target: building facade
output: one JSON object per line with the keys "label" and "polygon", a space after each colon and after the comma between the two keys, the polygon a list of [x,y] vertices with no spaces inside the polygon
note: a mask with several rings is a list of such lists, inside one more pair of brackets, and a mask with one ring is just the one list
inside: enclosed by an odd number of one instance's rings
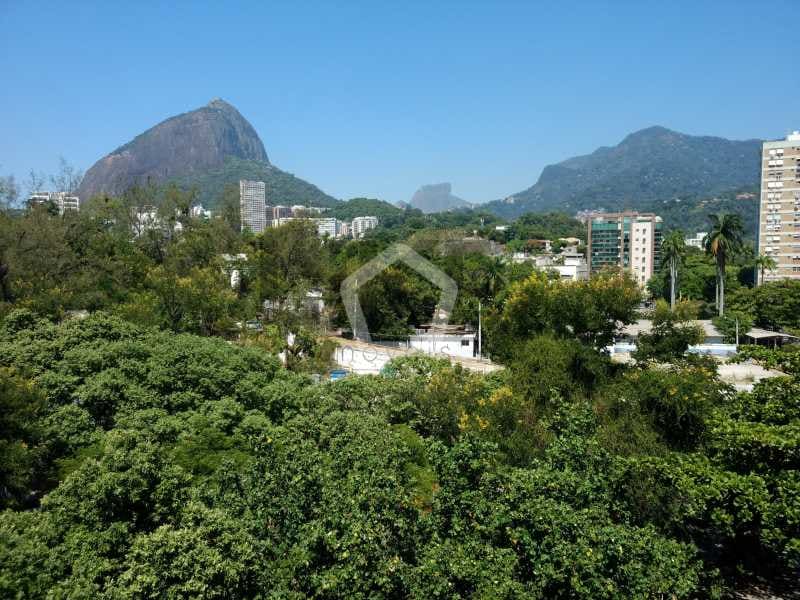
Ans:
{"label": "building facade", "polygon": [[350,229],[352,237],[356,239],[362,238],[366,233],[369,230],[376,228],[378,224],[378,220],[377,217],[371,216],[361,216],[353,219]]}
{"label": "building facade", "polygon": [[265,182],[257,181],[240,180],[240,204],[241,226],[242,230],[248,229],[254,233],[259,233],[263,232],[267,225],[266,201],[265,192]]}
{"label": "building facade", "polygon": [[696,232],[695,236],[687,237],[684,240],[685,246],[697,248],[702,250],[704,247],[704,242],[708,232]]}
{"label": "building facade", "polygon": [[319,237],[328,237],[332,239],[338,237],[338,223],[337,219],[328,217],[330,218],[315,218],[311,220],[316,224]]}
{"label": "building facade", "polygon": [[52,205],[57,209],[59,215],[63,215],[67,212],[72,211],[78,212],[80,208],[80,202],[79,197],[70,194],[66,192],[53,192],[39,191],[31,194],[28,200],[29,206],[35,205],[42,206]]}
{"label": "building facade", "polygon": [[588,221],[588,260],[590,272],[595,273],[605,268],[620,268],[629,272],[642,287],[646,284],[660,265],[660,252],[662,237],[662,221],[660,217],[650,213],[631,212],[626,212],[595,215]]}
{"label": "building facade", "polygon": [[778,267],[765,273],[763,279],[760,283],[782,279],[800,279],[800,131],[795,131],[784,140],[764,142],[762,147],[761,184],[759,210],[758,253],[773,257]]}

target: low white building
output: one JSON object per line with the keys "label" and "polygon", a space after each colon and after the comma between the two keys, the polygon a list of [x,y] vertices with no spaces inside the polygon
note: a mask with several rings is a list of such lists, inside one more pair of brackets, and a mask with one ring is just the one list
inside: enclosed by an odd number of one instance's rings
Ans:
{"label": "low white building", "polygon": [[190,208],[190,213],[191,217],[195,218],[199,218],[210,219],[212,215],[211,210],[204,209],[203,205],[197,205]]}
{"label": "low white building", "polygon": [[703,250],[704,240],[707,235],[707,232],[697,232],[694,236],[690,237],[686,237],[684,241],[686,246],[693,247]]}
{"label": "low white building", "polygon": [[582,254],[563,254],[560,259],[547,268],[558,272],[561,279],[575,281],[584,280],[588,280],[589,276],[589,271],[587,262]]}
{"label": "low white building", "polygon": [[[737,353],[737,344],[725,343],[723,334],[716,328],[710,320],[696,320],[691,323],[700,327],[705,335],[703,343],[688,347],[688,353],[702,354],[718,356],[729,356]],[[614,344],[606,349],[612,354],[629,353],[636,349],[636,340],[641,333],[650,333],[652,329],[652,320],[643,319],[625,326],[615,340]]]}
{"label": "low white building", "polygon": [[58,215],[63,215],[67,212],[72,211],[78,212],[80,208],[80,201],[79,197],[70,194],[66,192],[56,192],[38,191],[31,194],[28,200],[29,206],[45,206],[52,204],[58,211]]}

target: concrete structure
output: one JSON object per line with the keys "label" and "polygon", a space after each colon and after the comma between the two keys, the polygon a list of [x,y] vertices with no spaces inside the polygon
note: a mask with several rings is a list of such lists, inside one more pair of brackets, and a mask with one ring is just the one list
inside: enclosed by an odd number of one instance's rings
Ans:
{"label": "concrete structure", "polygon": [[777,268],[764,273],[764,281],[773,281],[781,279],[800,279],[800,131],[795,131],[784,140],[764,142],[762,147],[761,168],[761,186],[759,208],[758,253],[773,257],[777,264]]}
{"label": "concrete structure", "polygon": [[702,250],[704,246],[704,242],[707,232],[697,232],[694,236],[690,237],[686,237],[684,240],[685,245],[689,247],[694,247]]}
{"label": "concrete structure", "polygon": [[255,233],[259,233],[263,232],[267,225],[266,201],[265,192],[265,182],[257,181],[240,180],[240,206],[241,226],[242,230],[248,229]]}
{"label": "concrete structure", "polygon": [[[702,328],[705,334],[703,343],[689,347],[688,352],[693,353],[720,356],[729,356],[737,353],[737,344],[724,343],[724,335],[716,329],[710,320],[697,320],[692,323]],[[650,333],[652,329],[652,320],[639,320],[636,322],[625,326],[615,341],[614,345],[606,349],[612,354],[629,353],[636,349],[636,340],[641,333]]]}
{"label": "concrete structure", "polygon": [[589,268],[586,259],[578,252],[573,254],[562,254],[559,260],[555,262],[549,269],[554,270],[558,272],[562,280],[569,280],[573,281],[586,280],[589,278]]}
{"label": "concrete structure", "polygon": [[662,221],[660,217],[650,213],[623,212],[595,215],[588,220],[588,261],[591,274],[608,267],[617,267],[630,272],[640,285],[644,286],[660,265],[660,249],[662,238]]}
{"label": "concrete structure", "polygon": [[[392,347],[366,343],[361,341],[338,338],[329,338],[338,344],[334,354],[334,361],[349,372],[357,374],[379,374],[385,365],[393,358],[422,353],[418,350],[410,349],[406,347]],[[481,373],[488,373],[502,369],[502,367],[485,359],[481,360],[471,357],[455,356],[437,351],[436,358],[448,358],[452,364],[458,364],[467,369]]]}
{"label": "concrete structure", "polygon": [[207,219],[211,218],[212,214],[211,210],[204,209],[202,205],[196,205],[198,206],[193,206],[190,210],[191,217],[196,218],[202,218]]}
{"label": "concrete structure", "polygon": [[363,238],[367,231],[376,228],[378,224],[378,220],[377,217],[371,216],[363,216],[354,218],[351,224],[351,229],[352,237],[356,239]]}
{"label": "concrete structure", "polygon": [[80,208],[80,201],[79,197],[70,194],[66,192],[55,192],[39,191],[31,194],[28,200],[29,206],[46,206],[52,204],[57,210],[59,215],[63,215],[67,212],[72,211],[78,212]]}
{"label": "concrete structure", "polygon": [[273,227],[279,227],[293,221],[299,220],[301,219],[297,217],[293,217],[283,217],[272,220],[271,225]]}
{"label": "concrete structure", "polygon": [[316,218],[311,220],[317,225],[318,236],[322,237],[328,237],[332,239],[339,237],[339,228],[337,219],[329,217],[330,218]]}
{"label": "concrete structure", "polygon": [[281,205],[271,206],[271,221],[277,221],[282,218],[287,218],[292,216],[292,210],[290,207]]}

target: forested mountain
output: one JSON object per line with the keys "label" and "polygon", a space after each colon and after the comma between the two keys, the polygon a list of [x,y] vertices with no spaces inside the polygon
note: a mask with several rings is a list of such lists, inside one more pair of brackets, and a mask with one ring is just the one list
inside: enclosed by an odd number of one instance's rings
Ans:
{"label": "forested mountain", "polygon": [[196,186],[200,191],[200,201],[212,206],[226,185],[247,178],[265,181],[269,199],[282,203],[329,206],[337,201],[312,185],[271,165],[262,142],[252,125],[231,105],[220,99],[215,99],[205,106],[170,118],[151,128],[95,163],[87,172],[78,190],[78,195],[85,201],[98,194],[118,195],[135,185],[175,182],[185,187]]}
{"label": "forested mountain", "polygon": [[527,212],[557,210],[572,213],[586,209],[617,210],[627,208],[638,209],[650,203],[686,196],[706,196],[741,187],[758,185],[760,140],[733,141],[717,137],[688,135],[655,126],[630,134],[617,146],[599,148],[589,155],[574,157],[545,168],[535,185],[521,192],[485,205],[486,209],[506,218],[512,218]]}

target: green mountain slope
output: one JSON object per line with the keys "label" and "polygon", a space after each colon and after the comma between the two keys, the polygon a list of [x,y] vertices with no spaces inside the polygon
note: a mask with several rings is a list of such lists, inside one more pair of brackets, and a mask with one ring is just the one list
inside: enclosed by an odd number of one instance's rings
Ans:
{"label": "green mountain slope", "polygon": [[651,203],[686,196],[708,196],[743,187],[757,185],[759,178],[759,157],[761,141],[757,140],[733,141],[717,137],[685,135],[662,127],[651,127],[629,135],[616,147],[602,147],[588,155],[575,157],[545,168],[536,184],[517,194],[487,204],[483,207],[505,218],[513,218],[530,211],[543,212],[557,210],[573,214],[584,209],[618,210],[627,208],[640,209]]}
{"label": "green mountain slope", "polygon": [[222,167],[201,172],[192,173],[170,180],[187,189],[196,188],[199,194],[198,201],[206,207],[215,208],[226,185],[233,184],[237,186],[240,179],[264,181],[266,186],[266,196],[268,204],[273,205],[281,204],[286,205],[300,204],[309,206],[332,207],[339,205],[340,201],[325,193],[315,186],[270,164],[253,160],[245,160],[227,156]]}

